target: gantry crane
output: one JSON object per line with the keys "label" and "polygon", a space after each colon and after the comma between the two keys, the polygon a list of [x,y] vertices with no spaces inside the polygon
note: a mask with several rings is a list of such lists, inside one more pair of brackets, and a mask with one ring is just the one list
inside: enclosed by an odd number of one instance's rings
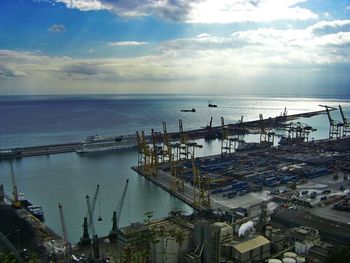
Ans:
{"label": "gantry crane", "polygon": [[90,199],[88,195],[86,195],[87,206],[88,210],[89,218],[89,225],[90,231],[92,235],[93,255],[93,261],[95,262],[99,262],[101,261],[99,253],[99,247],[98,236],[95,230],[94,222],[91,204],[90,203]]}
{"label": "gantry crane", "polygon": [[163,147],[162,152],[163,156],[162,158],[164,162],[169,162],[173,160],[174,158],[173,153],[173,149],[169,135],[167,131],[166,121],[162,123],[163,127]]}
{"label": "gantry crane", "polygon": [[224,117],[221,117],[221,129],[222,133],[221,150],[221,154],[231,154],[238,147],[239,139],[238,137],[233,137],[229,135],[228,129],[224,122]]}
{"label": "gantry crane", "polygon": [[179,155],[179,159],[184,159],[188,160],[190,158],[195,156],[195,148],[202,148],[203,146],[198,144],[195,142],[190,141],[190,139],[187,133],[184,132],[182,120],[180,118],[179,120],[179,128],[180,138]]}
{"label": "gantry crane", "polygon": [[13,167],[13,165],[12,161],[10,161],[11,175],[13,191],[13,198],[12,203],[13,207],[18,208],[20,208],[21,204],[20,200],[19,200],[17,184],[16,183],[15,175]]}
{"label": "gantry crane", "polygon": [[291,122],[284,128],[286,129],[288,133],[288,137],[282,137],[282,138],[280,142],[281,145],[285,144],[289,144],[303,142],[308,142],[310,132],[316,131],[317,130],[308,125],[299,122],[295,123]]}
{"label": "gantry crane", "polygon": [[142,130],[141,135],[137,130],[136,134],[137,138],[138,152],[138,168],[143,167],[144,170],[147,163],[148,163],[148,159],[149,153],[148,154],[149,149],[145,137],[144,133]]}
{"label": "gantry crane", "polygon": [[148,144],[147,141],[144,131],[143,132],[142,130],[141,135],[137,132],[138,152],[138,166],[139,170],[142,166],[144,172],[148,175],[154,175],[155,171],[155,165],[153,161],[152,163],[152,159],[155,160],[153,157],[153,151]]}
{"label": "gantry crane", "polygon": [[345,117],[343,110],[341,106],[342,105],[339,105],[339,109],[342,117],[343,123],[343,131],[342,136],[345,136],[350,135],[350,120]]}
{"label": "gantry crane", "polygon": [[122,195],[118,203],[118,204],[113,212],[112,223],[112,229],[109,234],[109,239],[113,241],[117,240],[117,236],[118,232],[120,219],[126,195],[128,187],[129,180],[127,179]]}
{"label": "gantry crane", "polygon": [[64,245],[65,249],[64,254],[64,261],[65,263],[69,263],[72,261],[71,254],[71,245],[69,241],[68,240],[68,236],[65,222],[64,218],[63,209],[62,205],[59,202],[58,208],[59,206],[59,210],[61,223],[62,228]]}
{"label": "gantry crane", "polygon": [[151,166],[154,173],[157,174],[158,165],[163,161],[163,157],[162,148],[163,148],[159,140],[161,138],[161,134],[159,132],[155,132],[154,129],[151,129],[152,141],[152,148],[150,149],[151,157]]}
{"label": "gantry crane", "polygon": [[263,116],[262,114],[259,114],[260,124],[260,144],[264,145],[268,147],[269,147],[273,146],[274,142],[274,140],[275,132],[268,130],[265,129],[265,125],[264,121]]}
{"label": "gantry crane", "polygon": [[[87,210],[87,213],[85,217],[84,216],[83,227],[83,235],[80,239],[80,244],[82,245],[86,245],[91,243],[91,240],[89,234],[88,227],[89,229],[88,214],[89,213]],[[100,187],[101,186],[97,185],[94,195],[92,205],[92,213],[94,214],[95,209],[98,197],[99,197],[99,191]],[[101,216],[100,215],[98,221],[100,221],[102,220]]]}
{"label": "gantry crane", "polygon": [[325,105],[318,105],[325,108],[327,113],[328,118],[330,127],[329,128],[329,137],[330,139],[334,138],[339,139],[341,136],[341,130],[344,125],[344,124],[336,120],[332,119],[331,115],[330,114],[329,109],[336,110],[336,108]]}
{"label": "gantry crane", "polygon": [[[205,208],[209,208],[211,207],[210,200],[210,178],[207,174],[203,178],[200,176],[200,172],[198,168],[196,167],[194,157],[192,157],[192,161],[193,181],[193,206],[199,209]],[[209,189],[204,189],[207,187]]]}

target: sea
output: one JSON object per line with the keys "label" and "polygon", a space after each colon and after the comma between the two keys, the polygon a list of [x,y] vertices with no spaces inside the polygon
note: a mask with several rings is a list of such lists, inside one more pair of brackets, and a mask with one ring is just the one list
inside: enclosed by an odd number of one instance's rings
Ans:
{"label": "sea", "polygon": [[[320,104],[337,108],[341,105],[346,116],[350,119],[350,98],[279,96],[281,97],[248,96],[181,95],[177,94],[167,95],[121,94],[123,95],[96,95],[0,96],[0,149],[82,141],[88,136],[95,135],[106,136],[135,134],[138,130],[150,134],[152,127],[156,131],[162,131],[162,122],[166,122],[168,131],[178,131],[178,120],[182,119],[184,131],[207,126],[212,116],[214,126],[220,125],[220,117],[224,117],[225,123],[236,123],[243,117],[245,121],[258,119],[260,113],[265,118],[278,116],[286,110],[290,114],[321,110]],[[192,212],[192,208],[133,171],[131,167],[137,164],[137,151],[133,149],[124,151],[86,154],[69,153],[21,158],[12,161],[19,191],[34,204],[40,205],[44,208],[46,224],[59,234],[62,234],[58,203],[62,203],[69,240],[73,243],[78,242],[83,232],[82,226],[83,218],[87,213],[86,195],[93,196],[97,185],[100,184],[100,194],[97,200],[94,217],[96,230],[99,236],[107,236],[112,226],[112,215],[120,200],[127,179],[130,179],[119,226],[125,226],[131,223],[144,221],[146,212],[153,212],[153,219],[159,219],[165,217],[172,211]],[[302,118],[296,121],[310,125],[317,130],[310,135],[310,140],[327,139],[329,124],[327,115],[323,114],[309,118]],[[10,195],[12,187],[9,161],[0,161],[0,184],[4,185],[6,193]],[[197,140],[204,147],[197,152],[197,156],[203,156],[220,154],[220,140],[207,141]],[[244,139],[249,142],[258,141],[258,135],[247,135]],[[331,111],[332,118],[341,122],[340,111]],[[196,112],[181,112],[181,109],[191,109],[196,108]],[[208,107],[208,104],[216,104],[217,108]],[[103,221],[97,221],[100,216]]]}

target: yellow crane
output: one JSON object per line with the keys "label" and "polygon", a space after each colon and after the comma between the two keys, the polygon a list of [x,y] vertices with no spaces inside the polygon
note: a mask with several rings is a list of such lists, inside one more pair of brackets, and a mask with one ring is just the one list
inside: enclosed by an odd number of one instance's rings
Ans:
{"label": "yellow crane", "polygon": [[[211,207],[210,198],[210,177],[206,174],[203,178],[200,176],[200,172],[199,170],[196,166],[194,157],[192,157],[192,161],[193,181],[193,206],[199,209],[205,208],[209,208]],[[207,186],[207,189],[205,189],[205,186]]]}
{"label": "yellow crane", "polygon": [[236,149],[239,142],[239,138],[230,136],[229,133],[227,126],[226,126],[224,121],[224,117],[221,117],[221,129],[222,133],[221,148],[221,154],[230,154]]}
{"label": "yellow crane", "polygon": [[202,148],[203,146],[192,141],[190,141],[190,139],[187,133],[184,132],[182,120],[180,118],[179,120],[179,128],[180,138],[179,155],[179,159],[184,159],[188,160],[190,157],[194,157],[195,155],[195,148]]}

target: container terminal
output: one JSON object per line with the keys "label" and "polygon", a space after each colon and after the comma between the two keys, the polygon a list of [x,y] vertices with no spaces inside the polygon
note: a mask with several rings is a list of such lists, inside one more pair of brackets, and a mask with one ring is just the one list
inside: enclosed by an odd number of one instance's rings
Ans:
{"label": "container terminal", "polygon": [[[127,180],[118,206],[113,213],[110,235],[100,238],[94,227],[94,212],[99,190],[97,186],[94,197],[86,196],[87,215],[83,220],[82,239],[74,246],[68,241],[62,205],[58,206],[61,218],[63,238],[54,233],[31,213],[19,204],[14,183],[13,197],[6,196],[2,187],[1,194],[1,220],[13,221],[15,217],[25,221],[23,231],[37,235],[27,248],[31,253],[35,250],[39,262],[216,262],[267,262],[271,263],[290,262],[332,262],[332,258],[347,253],[350,245],[350,196],[349,192],[350,146],[350,123],[342,112],[342,121],[333,120],[329,111],[336,109],[325,106],[329,121],[329,138],[322,140],[308,140],[314,128],[294,121],[297,117],[281,116],[265,120],[260,116],[259,120],[249,124],[241,122],[233,125],[225,125],[223,118],[220,126],[213,129],[210,124],[199,132],[184,132],[183,122],[179,119],[179,132],[170,134],[163,122],[163,132],[151,131],[150,137],[139,131],[136,136],[137,142],[138,162],[132,169],[196,209],[192,215],[185,215],[178,211],[172,211],[166,219],[154,220],[151,212],[147,213],[143,222],[124,227],[118,225],[128,187]],[[196,158],[196,148],[203,147],[196,142],[197,136],[219,137],[221,141],[221,154]],[[16,239],[0,232],[2,246],[14,252],[19,262],[27,260],[27,254],[11,243]],[[241,135],[247,131],[260,133],[259,143],[245,143]],[[285,134],[277,147],[275,141],[275,127],[285,129]]]}

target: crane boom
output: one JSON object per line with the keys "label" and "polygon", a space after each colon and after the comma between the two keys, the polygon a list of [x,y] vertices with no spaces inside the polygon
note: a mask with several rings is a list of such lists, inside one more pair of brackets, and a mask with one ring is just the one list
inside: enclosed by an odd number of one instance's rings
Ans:
{"label": "crane boom", "polygon": [[93,237],[93,253],[94,259],[98,259],[100,258],[99,253],[99,248],[98,237],[96,233],[94,223],[92,209],[90,202],[90,198],[87,194],[86,196],[87,206],[88,207],[89,221],[90,230]]}
{"label": "crane boom", "polygon": [[347,123],[349,123],[349,121],[345,116],[342,109],[341,105],[339,105],[339,107],[342,118],[344,124]]}
{"label": "crane boom", "polygon": [[96,232],[95,233],[95,228],[93,218],[92,208],[90,202],[90,198],[87,194],[86,197],[86,198],[88,210],[89,225],[92,236],[95,236]]}
{"label": "crane boom", "polygon": [[71,245],[68,240],[67,230],[66,227],[63,211],[63,207],[60,202],[58,206],[59,207],[59,211],[60,215],[62,229],[63,235],[64,244],[65,248],[65,262],[70,263],[71,261],[71,256],[70,258],[71,250]]}
{"label": "crane boom", "polygon": [[129,179],[127,179],[121,198],[118,204],[118,205],[115,210],[117,213],[117,221],[119,226],[119,224],[120,218],[124,203],[128,187]]}
{"label": "crane boom", "polygon": [[13,188],[13,206],[17,208],[21,207],[20,206],[20,203],[18,195],[18,190],[16,182],[15,175],[13,167],[13,164],[11,160],[10,164],[11,172],[11,176]]}

